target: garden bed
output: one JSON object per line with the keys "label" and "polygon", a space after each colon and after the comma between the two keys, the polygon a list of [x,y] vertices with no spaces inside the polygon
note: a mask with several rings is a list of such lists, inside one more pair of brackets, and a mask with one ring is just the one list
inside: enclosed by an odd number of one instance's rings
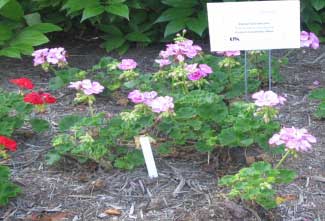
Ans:
{"label": "garden bed", "polygon": [[[59,166],[49,167],[44,162],[44,156],[51,148],[51,138],[56,132],[56,126],[60,118],[71,113],[85,114],[88,106],[80,105],[69,105],[75,94],[68,90],[57,91],[58,103],[51,106],[45,116],[52,124],[52,130],[42,134],[34,134],[22,129],[16,133],[19,149],[6,164],[11,165],[14,182],[23,187],[23,193],[6,207],[0,209],[0,216],[6,220],[57,220],[61,217],[68,217],[69,220],[206,220],[325,220],[325,172],[325,152],[323,147],[325,128],[324,122],[312,116],[317,103],[308,99],[308,93],[317,86],[312,84],[317,79],[320,83],[319,87],[325,87],[325,58],[318,59],[325,51],[324,45],[318,50],[298,50],[289,57],[289,63],[280,71],[285,80],[274,87],[274,92],[287,94],[287,104],[281,108],[279,117],[282,125],[289,126],[306,127],[318,140],[312,151],[296,159],[291,159],[286,162],[286,167],[296,169],[298,176],[294,183],[279,189],[280,194],[289,201],[266,213],[263,209],[252,209],[238,201],[229,201],[226,196],[227,188],[217,187],[218,178],[226,174],[232,174],[245,165],[245,157],[260,155],[257,148],[246,150],[235,149],[212,153],[210,164],[207,166],[207,155],[194,152],[181,152],[172,157],[156,157],[159,179],[148,179],[145,167],[126,172],[114,169],[107,172],[93,164],[80,165],[72,159],[67,158]],[[9,90],[16,89],[6,81],[12,77],[23,76],[31,78],[39,88],[47,89],[50,74],[45,73],[39,68],[33,68],[31,58],[26,58],[20,61],[7,59],[0,60],[1,86]],[[70,55],[68,63],[79,68],[87,68],[95,64],[106,53],[93,44],[82,42],[68,42],[64,45]],[[151,65],[162,47],[157,46],[152,48],[140,48],[129,51],[124,57],[136,59],[141,69],[147,71],[152,71]],[[115,104],[118,98],[103,97],[97,98],[96,110],[115,114],[126,107]],[[108,209],[116,209],[122,212],[120,216],[109,215],[105,217],[100,217]]]}

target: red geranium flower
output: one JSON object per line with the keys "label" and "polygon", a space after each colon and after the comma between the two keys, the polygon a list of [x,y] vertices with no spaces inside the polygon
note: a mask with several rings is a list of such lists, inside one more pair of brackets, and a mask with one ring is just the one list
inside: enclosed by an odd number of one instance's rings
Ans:
{"label": "red geranium flower", "polygon": [[50,94],[49,93],[39,92],[33,92],[26,94],[24,97],[24,102],[30,103],[36,105],[51,104],[56,102],[56,98]]}
{"label": "red geranium flower", "polygon": [[0,145],[2,145],[9,150],[14,152],[15,151],[17,150],[17,143],[13,140],[4,136],[0,136]]}
{"label": "red geranium flower", "polygon": [[11,79],[10,81],[11,83],[16,85],[21,88],[29,89],[33,89],[34,87],[34,85],[30,79],[26,78],[19,78],[15,79]]}

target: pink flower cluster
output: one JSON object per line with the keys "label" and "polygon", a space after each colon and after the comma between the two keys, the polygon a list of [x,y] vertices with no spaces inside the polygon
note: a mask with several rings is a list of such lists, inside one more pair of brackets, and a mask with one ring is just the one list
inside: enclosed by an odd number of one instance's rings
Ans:
{"label": "pink flower cluster", "polygon": [[102,92],[103,92],[104,88],[100,83],[93,81],[95,82],[91,82],[91,80],[87,79],[84,80],[75,82],[70,82],[69,88],[73,88],[77,90],[81,90],[83,93],[87,95],[98,94]]}
{"label": "pink flower cluster", "polygon": [[136,62],[132,59],[122,59],[121,63],[118,64],[118,67],[119,69],[124,71],[131,70],[135,69],[137,66],[137,62]]}
{"label": "pink flower cluster", "polygon": [[32,55],[34,58],[34,66],[42,65],[43,64],[47,63],[60,66],[63,66],[67,64],[67,59],[66,61],[67,55],[67,53],[65,49],[61,47],[57,48],[53,48],[49,49],[47,48],[37,50],[32,53]]}
{"label": "pink flower cluster", "polygon": [[220,55],[228,57],[231,57],[240,56],[240,51],[218,51],[217,54]]}
{"label": "pink flower cluster", "polygon": [[258,107],[268,106],[272,107],[281,104],[279,105],[283,105],[286,100],[284,97],[278,95],[272,91],[266,91],[260,90],[262,91],[257,92],[252,95],[252,97],[255,101],[254,102]]}
{"label": "pink flower cluster", "polygon": [[186,65],[185,70],[188,71],[188,75],[187,76],[189,80],[194,81],[200,80],[202,78],[207,76],[213,72],[212,68],[206,64],[199,64],[201,65],[195,64],[189,64],[191,65]]}
{"label": "pink flower cluster", "polygon": [[166,45],[166,49],[165,51],[161,51],[159,55],[160,59],[155,60],[155,62],[159,64],[161,68],[162,67],[171,63],[170,59],[172,56],[172,59],[179,62],[183,62],[186,58],[193,58],[199,54],[202,50],[202,48],[201,47],[197,45],[193,45],[193,41],[191,40],[183,40],[185,41],[180,41],[173,44],[168,44]]}
{"label": "pink flower cluster", "polygon": [[276,145],[278,146],[284,144],[286,148],[290,150],[294,150],[298,152],[303,152],[308,151],[312,149],[311,143],[316,143],[316,139],[313,135],[309,134],[307,130],[303,128],[301,129],[297,129],[294,127],[290,128],[282,128],[279,133],[275,134],[270,138],[269,143],[271,145]]}
{"label": "pink flower cluster", "polygon": [[317,36],[312,32],[309,33],[305,31],[302,31],[300,35],[300,39],[301,47],[309,47],[314,49],[318,49],[319,47],[319,40]]}
{"label": "pink flower cluster", "polygon": [[133,90],[135,91],[130,92],[128,96],[128,97],[132,102],[137,104],[142,103],[146,105],[151,108],[153,112],[158,113],[172,111],[174,107],[173,98],[169,96],[162,96],[156,97],[158,96],[157,92],[153,91],[149,92],[142,92],[138,90]]}

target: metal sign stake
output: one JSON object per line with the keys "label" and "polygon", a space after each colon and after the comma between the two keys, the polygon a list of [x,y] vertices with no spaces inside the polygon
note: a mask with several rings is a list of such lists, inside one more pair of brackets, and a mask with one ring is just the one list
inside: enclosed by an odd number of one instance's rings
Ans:
{"label": "metal sign stake", "polygon": [[248,65],[247,56],[247,52],[245,49],[244,56],[244,79],[245,95],[245,99],[248,100],[248,72],[247,74],[248,70]]}
{"label": "metal sign stake", "polygon": [[267,51],[269,52],[268,57],[268,65],[269,77],[269,81],[268,79],[269,83],[269,90],[272,90],[272,55],[271,50]]}

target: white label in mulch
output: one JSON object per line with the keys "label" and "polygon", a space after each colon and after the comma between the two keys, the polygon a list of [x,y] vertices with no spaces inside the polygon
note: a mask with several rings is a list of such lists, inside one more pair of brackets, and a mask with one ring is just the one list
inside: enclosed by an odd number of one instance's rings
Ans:
{"label": "white label in mulch", "polygon": [[141,136],[140,139],[139,137],[140,143],[144,157],[148,173],[149,177],[152,178],[157,178],[158,176],[157,170],[155,162],[153,155],[152,150],[149,139],[150,138],[146,136]]}

